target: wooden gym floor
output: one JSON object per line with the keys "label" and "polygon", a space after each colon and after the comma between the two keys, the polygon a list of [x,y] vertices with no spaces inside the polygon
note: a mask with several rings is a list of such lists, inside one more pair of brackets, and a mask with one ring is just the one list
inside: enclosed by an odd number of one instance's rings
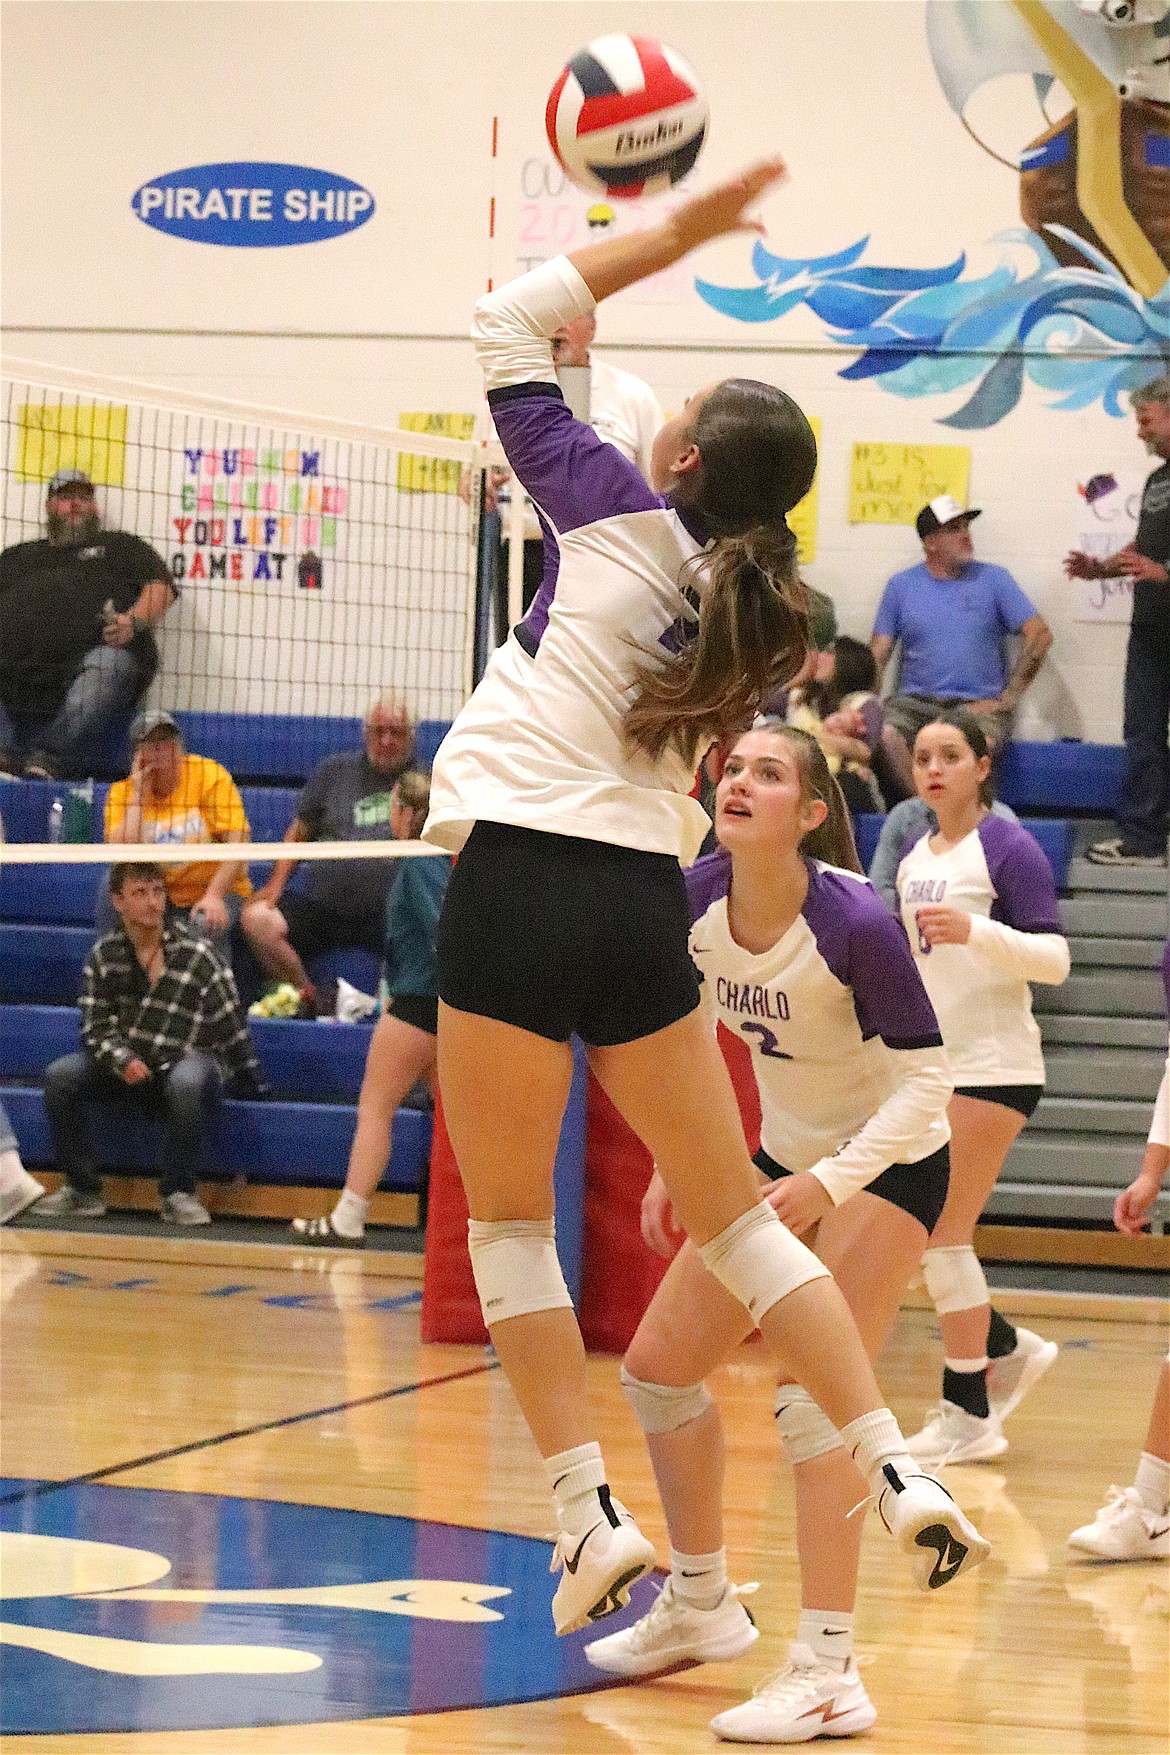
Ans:
{"label": "wooden gym floor", "polygon": [[[548,1511],[536,1458],[500,1373],[482,1350],[419,1343],[417,1264],[408,1257],[29,1232],[4,1234],[0,1259],[3,1329],[4,1726],[20,1755],[362,1755],[500,1755],[513,1751],[626,1755],[715,1749],[706,1722],[782,1661],[798,1607],[790,1482],[775,1456],[766,1358],[750,1345],[713,1382],[729,1431],[728,1528],[733,1577],[761,1580],[757,1617],[764,1635],[745,1659],[631,1687],[597,1687],[575,1640],[554,1641],[548,1619]],[[993,1542],[993,1560],[975,1577],[932,1599],[920,1597],[874,1521],[868,1532],[857,1627],[866,1684],[880,1714],[874,1731],[841,1747],[913,1755],[1163,1755],[1167,1745],[1167,1567],[1066,1564],[1063,1536],[1095,1511],[1111,1482],[1130,1481],[1165,1340],[1165,1308],[1156,1302],[1004,1294],[1001,1304],[1062,1343],[1062,1358],[1010,1422],[1011,1451],[999,1463],[948,1470],[948,1484]],[[615,1485],[665,1555],[664,1531],[640,1437],[618,1391],[615,1360],[598,1357],[591,1367],[603,1443]],[[912,1429],[935,1390],[939,1357],[929,1314],[905,1310],[879,1370],[895,1410]]]}

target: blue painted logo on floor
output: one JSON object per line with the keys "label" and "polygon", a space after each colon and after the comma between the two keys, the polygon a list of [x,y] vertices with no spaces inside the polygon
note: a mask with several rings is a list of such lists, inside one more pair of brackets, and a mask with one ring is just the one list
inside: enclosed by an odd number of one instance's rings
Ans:
{"label": "blue painted logo on floor", "polygon": [[[90,1484],[39,1494],[37,1482],[8,1480],[1,1489],[14,1498],[0,1509],[4,1687],[0,1707],[0,1729],[9,1735],[205,1729],[361,1719],[539,1700],[607,1685],[582,1655],[590,1633],[557,1640],[552,1629],[548,1543],[516,1535],[362,1512],[204,1494]],[[628,1610],[606,1622],[607,1633],[645,1612],[657,1587],[643,1579]]]}

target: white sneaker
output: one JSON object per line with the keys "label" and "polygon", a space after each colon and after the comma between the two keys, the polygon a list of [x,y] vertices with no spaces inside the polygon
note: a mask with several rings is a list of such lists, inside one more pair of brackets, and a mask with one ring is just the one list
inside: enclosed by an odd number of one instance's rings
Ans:
{"label": "white sneaker", "polygon": [[1116,1561],[1161,1559],[1170,1556],[1170,1516],[1153,1514],[1144,1503],[1134,1487],[1120,1488],[1111,1485],[1109,1497],[1092,1522],[1073,1531],[1067,1539],[1068,1548],[1097,1560]]}
{"label": "white sneaker", "polygon": [[916,1474],[901,1478],[891,1464],[882,1469],[888,1483],[879,1496],[877,1509],[887,1529],[911,1559],[915,1581],[921,1590],[935,1590],[951,1582],[962,1573],[981,1564],[990,1552],[990,1545],[976,1530],[941,1483],[928,1474]]}
{"label": "white sneaker", "polygon": [[987,1385],[989,1404],[992,1414],[1002,1424],[1017,1407],[1023,1398],[1059,1356],[1059,1346],[1022,1327],[1017,1327],[1018,1343],[1012,1353],[991,1361],[987,1372]]}
{"label": "white sneaker", "polygon": [[194,1227],[212,1224],[211,1215],[195,1196],[185,1191],[175,1191],[164,1198],[162,1205],[161,1215],[163,1222],[185,1227]]}
{"label": "white sneaker", "polygon": [[986,1418],[976,1417],[944,1399],[922,1429],[907,1440],[907,1450],[917,1461],[934,1466],[966,1462],[985,1461],[1001,1455],[1008,1447],[1008,1441],[1003,1433],[998,1417],[993,1413]]}
{"label": "white sneaker", "polygon": [[17,1162],[16,1168],[5,1176],[4,1186],[0,1191],[0,1225],[6,1224],[45,1195],[45,1188]]}
{"label": "white sneaker", "polygon": [[586,1659],[599,1670],[626,1677],[642,1677],[659,1674],[682,1666],[736,1658],[759,1638],[758,1628],[739,1599],[758,1590],[758,1584],[728,1585],[718,1606],[702,1611],[675,1596],[670,1578],[645,1616],[627,1628],[593,1642],[584,1648]]}
{"label": "white sneaker", "polygon": [[757,1686],[751,1700],[717,1715],[710,1724],[717,1737],[732,1741],[782,1744],[800,1742],[822,1737],[844,1737],[862,1733],[874,1725],[877,1715],[852,1660],[843,1672],[823,1661],[806,1645],[794,1642],[789,1648],[787,1664],[778,1673]]}
{"label": "white sneaker", "polygon": [[579,1535],[559,1534],[554,1549],[549,1571],[563,1571],[551,1604],[557,1636],[581,1629],[628,1604],[631,1585],[656,1562],[655,1551],[624,1507],[603,1488],[598,1491],[598,1518]]}

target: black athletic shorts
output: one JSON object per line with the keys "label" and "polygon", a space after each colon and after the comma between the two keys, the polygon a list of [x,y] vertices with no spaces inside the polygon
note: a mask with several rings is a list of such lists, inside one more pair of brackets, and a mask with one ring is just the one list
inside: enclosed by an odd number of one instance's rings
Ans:
{"label": "black athletic shorts", "polygon": [[439,995],[451,1007],[511,1024],[556,1042],[577,1034],[589,1046],[613,1046],[646,1037],[687,1016],[699,1003],[699,983],[688,953],[689,911],[681,868],[674,857],[505,824],[477,821],[453,869],[443,904],[438,933]]}
{"label": "black athletic shorts", "polygon": [[[866,1185],[865,1191],[884,1199],[920,1222],[928,1234],[932,1233],[945,1205],[949,1185],[950,1163],[949,1146],[945,1145],[915,1163],[895,1163]],[[761,1146],[753,1161],[771,1181],[793,1173],[773,1161]]]}
{"label": "black athletic shorts", "polygon": [[991,1103],[1011,1109],[1028,1119],[1033,1114],[1043,1094],[1043,1085],[1008,1085],[990,1086],[955,1087],[954,1095]]}
{"label": "black athletic shorts", "polygon": [[371,951],[380,957],[384,947],[384,921],[381,915],[377,917],[340,913],[319,903],[302,891],[286,890],[276,905],[287,923],[289,942],[303,963],[307,965],[326,952],[342,947],[360,947]]}
{"label": "black athletic shorts", "polygon": [[438,995],[391,995],[386,1003],[387,1014],[432,1036],[437,1034]]}

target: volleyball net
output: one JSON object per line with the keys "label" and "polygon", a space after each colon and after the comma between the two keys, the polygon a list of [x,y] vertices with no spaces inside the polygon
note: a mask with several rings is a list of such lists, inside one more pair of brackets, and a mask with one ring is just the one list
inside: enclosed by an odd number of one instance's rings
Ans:
{"label": "volleyball net", "polygon": [[[93,483],[101,530],[127,532],[149,544],[178,595],[157,628],[159,668],[142,705],[172,713],[216,747],[202,750],[252,781],[297,784],[339,743],[352,742],[371,702],[384,695],[401,700],[415,721],[449,722],[474,683],[481,471],[501,458],[498,448],[474,440],[474,415],[401,414],[399,427],[368,427],[7,359],[3,361],[3,462],[0,541],[5,549],[46,536],[47,485],[59,470],[82,470]],[[121,742],[95,752],[91,771],[111,778],[126,772],[124,726]]]}

